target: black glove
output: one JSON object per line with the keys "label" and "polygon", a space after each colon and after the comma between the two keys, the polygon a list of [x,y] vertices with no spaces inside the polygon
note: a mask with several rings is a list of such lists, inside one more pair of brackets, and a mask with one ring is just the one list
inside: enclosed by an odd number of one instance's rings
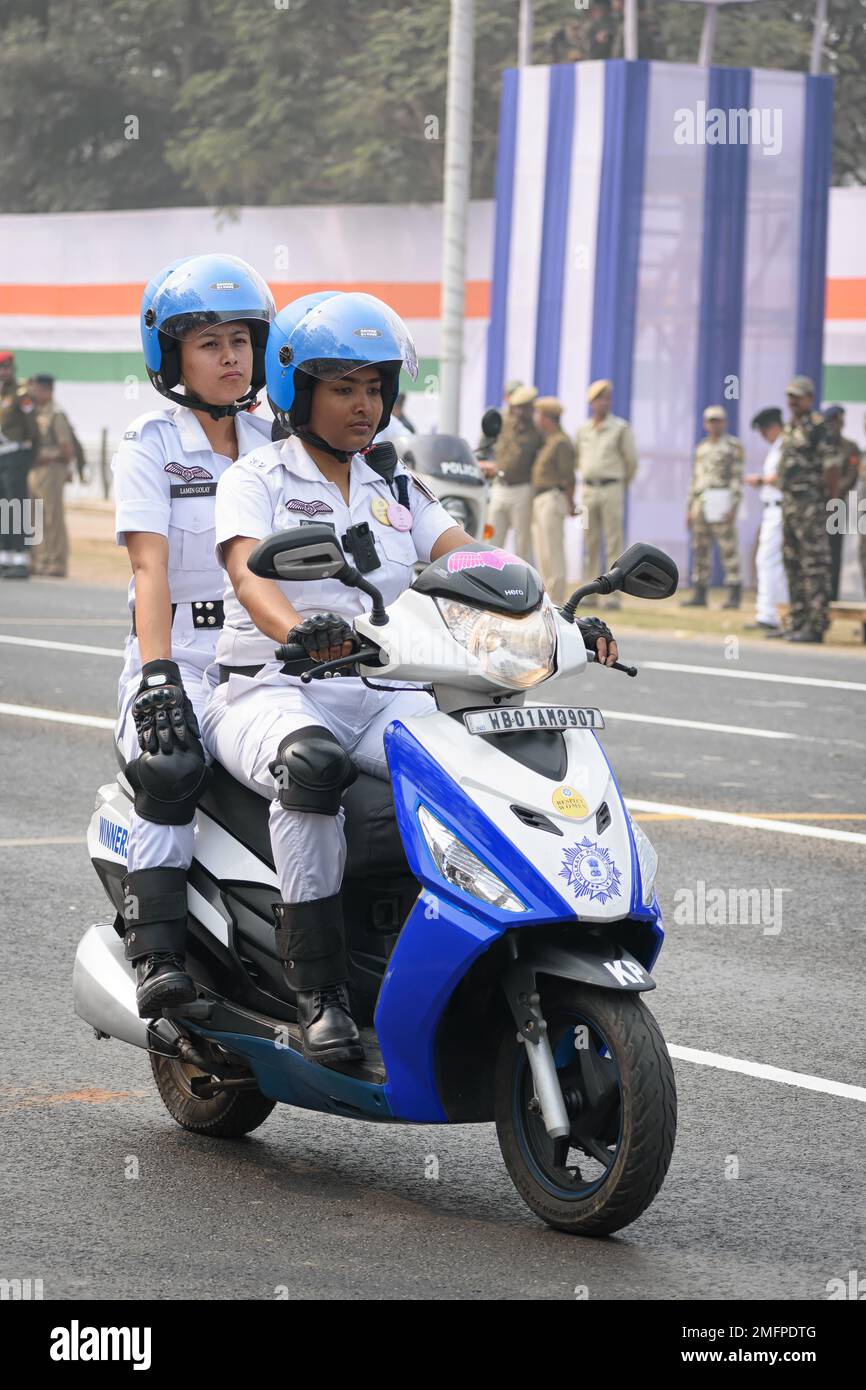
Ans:
{"label": "black glove", "polygon": [[143,753],[171,752],[176,741],[183,748],[188,748],[200,739],[199,726],[191,703],[184,689],[179,668],[175,662],[167,659],[157,659],[143,665],[141,685],[132,705],[132,715],[135,723],[140,747]]}
{"label": "black glove", "polygon": [[598,616],[587,618],[577,618],[576,624],[580,630],[587,650],[597,654],[597,638],[604,637],[609,645],[614,639],[612,631]]}
{"label": "black glove", "polygon": [[328,652],[332,647],[341,648],[344,642],[355,642],[355,634],[353,628],[343,619],[333,612],[316,614],[297,625],[289,632],[286,641],[287,645],[296,644],[301,645],[310,658],[320,652]]}

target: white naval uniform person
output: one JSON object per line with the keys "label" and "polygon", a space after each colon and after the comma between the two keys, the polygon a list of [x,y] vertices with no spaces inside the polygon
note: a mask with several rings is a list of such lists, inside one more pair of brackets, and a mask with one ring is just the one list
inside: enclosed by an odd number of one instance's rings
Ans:
{"label": "white naval uniform person", "polygon": [[[327,727],[363,772],[388,779],[383,737],[390,721],[433,709],[431,697],[420,690],[369,690],[359,677],[337,676],[303,685],[298,677],[283,675],[274,657],[275,641],[258,631],[226,580],[225,623],[217,644],[217,663],[225,667],[264,665],[256,676],[234,673],[221,684],[216,665],[207,675],[213,686],[205,707],[201,730],[207,750],[238,779],[270,800],[270,834],[283,902],[310,902],[333,896],[340,891],[346,855],[343,810],[334,816],[287,810],[277,798],[279,789],[268,765],[277,757],[281,741],[292,732],[311,725]],[[396,470],[411,479],[407,492],[413,527],[403,532],[379,519],[386,506],[397,500],[386,482],[357,454],[351,459],[349,505],[334,482],[327,481],[296,436],[251,453],[222,478],[217,491],[216,538],[218,546],[236,536],[258,539],[312,521],[330,523],[340,539],[349,527],[366,521],[373,532],[381,565],[364,576],[381,591],[386,607],[411,585],[416,561],[429,562],[430,552],[442,533],[455,527],[454,519],[401,463]],[[316,580],[303,585],[275,581],[302,619],[324,611],[336,613],[349,623],[372,606],[370,597],[335,580]]]}
{"label": "white naval uniform person", "polygon": [[[127,532],[149,532],[168,537],[168,585],[174,610],[171,658],[179,667],[185,690],[200,721],[204,699],[203,673],[214,658],[224,575],[216,561],[214,517],[217,481],[232,465],[231,458],[214,453],[194,409],[176,405],[144,414],[130,425],[112,462],[116,508],[115,528],[117,543],[124,546]],[[194,824],[164,826],[133,814],[128,844],[128,872],[146,868],[188,868],[193,856]],[[130,708],[142,680],[139,640],[130,632],[118,688],[119,715],[115,736],[128,763],[141,752]],[[271,422],[241,411],[235,418],[239,457],[270,439]],[[135,577],[129,581],[129,606],[134,618]]]}
{"label": "white naval uniform person", "polygon": [[[772,626],[780,626],[779,604],[788,602],[788,587],[783,561],[782,495],[778,487],[765,482],[761,487],[762,517],[755,563],[757,576],[756,621]],[[761,470],[765,479],[776,476],[782,443],[781,432],[770,447]]]}

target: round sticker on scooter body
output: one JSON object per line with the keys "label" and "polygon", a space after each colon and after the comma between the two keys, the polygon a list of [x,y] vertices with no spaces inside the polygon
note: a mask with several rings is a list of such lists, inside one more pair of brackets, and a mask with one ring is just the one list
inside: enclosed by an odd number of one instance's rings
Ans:
{"label": "round sticker on scooter body", "polygon": [[589,807],[583,796],[574,788],[567,785],[563,785],[555,790],[552,796],[552,802],[555,809],[561,814],[569,817],[578,819],[586,817],[589,813]]}

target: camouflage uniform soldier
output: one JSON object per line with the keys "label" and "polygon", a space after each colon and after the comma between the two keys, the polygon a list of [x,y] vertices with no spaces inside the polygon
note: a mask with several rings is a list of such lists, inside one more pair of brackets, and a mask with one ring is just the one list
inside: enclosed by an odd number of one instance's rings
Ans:
{"label": "camouflage uniform soldier", "polygon": [[778,470],[778,485],[782,492],[783,556],[790,594],[790,628],[782,635],[792,642],[822,642],[828,623],[831,578],[831,557],[827,521],[827,491],[834,486],[836,470],[832,465],[830,444],[822,417],[812,410],[814,384],[808,377],[796,375],[788,385],[786,393],[792,414],[783,434]]}
{"label": "camouflage uniform soldier", "polygon": [[[843,405],[835,404],[825,409],[823,417],[828,439],[828,453],[824,461],[828,497],[842,500],[844,513],[847,518],[853,493],[854,515],[857,516],[856,497],[860,468],[860,450],[857,444],[843,435],[845,420],[845,411]],[[849,528],[836,526],[830,530],[829,536],[831,555],[831,600],[838,600],[845,536]]]}
{"label": "camouflage uniform soldier", "polygon": [[31,550],[31,574],[63,578],[68,570],[68,537],[64,518],[63,499],[64,484],[71,479],[71,470],[75,455],[72,432],[66,416],[56,405],[53,399],[54,378],[46,373],[31,378],[28,387],[33,399],[40,439],[40,450],[28,478],[30,496],[42,503],[43,540]]}
{"label": "camouflage uniform soldier", "polygon": [[[729,593],[723,607],[727,609],[739,609],[741,598],[741,570],[736,520],[742,492],[744,452],[740,441],[726,432],[727,414],[722,406],[710,406],[702,413],[707,436],[696,447],[691,485],[688,498],[686,524],[691,533],[694,568],[694,594],[682,606],[707,606],[707,592],[710,583],[713,542],[718,545]],[[720,502],[724,510],[716,514]]]}
{"label": "camouflage uniform soldier", "polygon": [[15,374],[15,361],[12,352],[2,352],[0,356],[0,578],[29,578],[29,571],[25,527],[29,525],[27,487],[27,475],[38,445],[38,430],[32,404],[27,396],[19,390]]}

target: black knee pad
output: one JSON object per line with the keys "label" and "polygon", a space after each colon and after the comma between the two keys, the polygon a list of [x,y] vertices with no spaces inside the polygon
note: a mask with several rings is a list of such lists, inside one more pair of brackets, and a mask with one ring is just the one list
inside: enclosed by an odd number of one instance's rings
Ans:
{"label": "black knee pad", "polygon": [[352,760],[332,733],[322,726],[310,725],[287,735],[280,743],[277,757],[269,766],[269,770],[276,780],[279,788],[278,799],[285,809],[335,816],[340,809],[342,792],[356,780],[358,772]]}
{"label": "black knee pad", "polygon": [[207,784],[209,772],[201,745],[195,740],[190,740],[188,747],[182,748],[176,743],[170,752],[143,753],[126,765],[126,775],[135,792],[134,805],[139,816],[156,823],[173,825],[186,824],[193,819],[196,806]]}

